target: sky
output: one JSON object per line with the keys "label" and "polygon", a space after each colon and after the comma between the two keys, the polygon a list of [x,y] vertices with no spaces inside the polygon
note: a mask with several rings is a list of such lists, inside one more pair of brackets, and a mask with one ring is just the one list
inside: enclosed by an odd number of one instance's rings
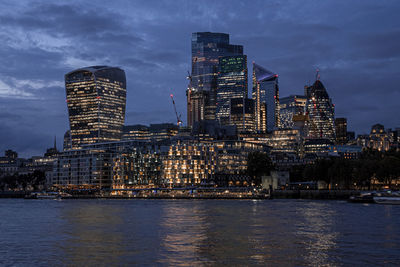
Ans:
{"label": "sky", "polygon": [[387,128],[400,127],[399,111],[400,87],[400,1],[371,0],[281,1],[274,0],[252,1],[221,0],[203,1],[174,0],[166,1],[74,1],[50,1],[2,0],[0,4],[0,142],[0,153],[7,149],[16,150],[22,158],[42,154],[53,145],[55,135],[60,149],[65,131],[69,129],[68,114],[65,99],[64,75],[74,69],[94,65],[118,66],[125,70],[127,78],[127,103],[125,125],[176,122],[175,114],[169,95],[174,94],[178,112],[186,119],[186,107],[187,71],[191,69],[191,33],[205,31],[230,33],[231,44],[242,44],[248,58],[250,74],[252,61],[278,74],[281,98],[292,94],[303,94],[305,85],[315,81],[316,68],[320,70],[321,79],[334,103],[337,117],[348,117],[348,128],[358,134],[369,133],[372,124],[381,123]]}

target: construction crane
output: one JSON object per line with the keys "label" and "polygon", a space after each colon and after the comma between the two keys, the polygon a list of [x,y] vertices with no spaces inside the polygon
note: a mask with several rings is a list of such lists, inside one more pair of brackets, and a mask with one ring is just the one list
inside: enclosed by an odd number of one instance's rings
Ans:
{"label": "construction crane", "polygon": [[180,114],[178,117],[178,115],[175,103],[173,96],[173,94],[170,94],[170,95],[173,105],[177,120],[177,126],[181,126],[182,125],[181,116]]}

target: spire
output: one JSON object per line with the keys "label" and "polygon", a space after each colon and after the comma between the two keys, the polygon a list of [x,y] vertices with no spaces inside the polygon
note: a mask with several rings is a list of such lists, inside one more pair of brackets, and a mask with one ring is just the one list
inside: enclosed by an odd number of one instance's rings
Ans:
{"label": "spire", "polygon": [[57,150],[56,140],[56,136],[55,134],[54,141],[54,149]]}
{"label": "spire", "polygon": [[317,67],[316,72],[316,80],[320,80],[320,71]]}

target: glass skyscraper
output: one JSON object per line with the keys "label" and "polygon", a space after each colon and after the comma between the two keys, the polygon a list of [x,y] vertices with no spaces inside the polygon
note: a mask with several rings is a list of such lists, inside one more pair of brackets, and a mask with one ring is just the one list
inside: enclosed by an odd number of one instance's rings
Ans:
{"label": "glass skyscraper", "polygon": [[327,139],[334,143],[335,139],[334,114],[334,106],[324,86],[318,78],[313,85],[306,90],[307,94],[306,112],[309,117],[309,121],[307,122],[307,126],[308,132],[307,137],[313,139]]}
{"label": "glass skyscraper", "polygon": [[217,120],[223,125],[229,124],[230,110],[230,100],[234,98],[239,98],[243,99],[247,98],[248,90],[248,80],[247,63],[247,59],[246,55],[240,55],[236,56],[219,57],[218,73],[217,104]]}
{"label": "glass skyscraper", "polygon": [[281,124],[280,127],[285,129],[289,129],[293,128],[294,125],[293,118],[294,115],[304,115],[305,113],[305,108],[307,99],[305,96],[299,95],[289,95],[291,96],[280,98],[279,101],[279,110],[280,120]]}
{"label": "glass skyscraper", "polygon": [[70,133],[72,148],[80,148],[82,144],[121,140],[123,126],[125,117],[126,95],[126,83],[125,72],[120,68],[104,66],[93,66],[75,70],[65,75],[66,94],[70,126]]}
{"label": "glass skyscraper", "polygon": [[256,130],[259,132],[264,133],[268,131],[272,131],[275,127],[276,128],[280,127],[279,110],[279,96],[278,75],[258,65],[253,62],[253,88],[252,97],[255,102],[255,110]]}
{"label": "glass skyscraper", "polygon": [[229,35],[224,33],[198,32],[192,34],[191,46],[192,52],[192,63],[191,84],[188,90],[197,91],[209,91],[205,94],[200,94],[204,99],[198,102],[205,106],[198,106],[198,110],[193,111],[195,114],[204,113],[200,116],[192,116],[192,118],[202,118],[206,120],[212,120],[216,119],[216,101],[218,70],[219,58],[224,56],[243,55],[243,46],[239,45],[233,45],[229,44]]}

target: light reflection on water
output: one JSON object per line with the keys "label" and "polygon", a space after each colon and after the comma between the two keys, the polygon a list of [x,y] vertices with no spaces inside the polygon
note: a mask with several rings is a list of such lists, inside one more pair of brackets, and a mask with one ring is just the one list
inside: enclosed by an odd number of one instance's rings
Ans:
{"label": "light reflection on water", "polygon": [[0,265],[28,265],[43,266],[52,265],[65,266],[78,265],[82,266],[93,265],[105,266],[114,265],[165,265],[169,266],[190,265],[266,265],[283,266],[392,265],[396,265],[400,260],[400,206],[362,205],[352,204],[340,201],[258,200],[78,200],[71,201],[33,200],[0,200]]}

